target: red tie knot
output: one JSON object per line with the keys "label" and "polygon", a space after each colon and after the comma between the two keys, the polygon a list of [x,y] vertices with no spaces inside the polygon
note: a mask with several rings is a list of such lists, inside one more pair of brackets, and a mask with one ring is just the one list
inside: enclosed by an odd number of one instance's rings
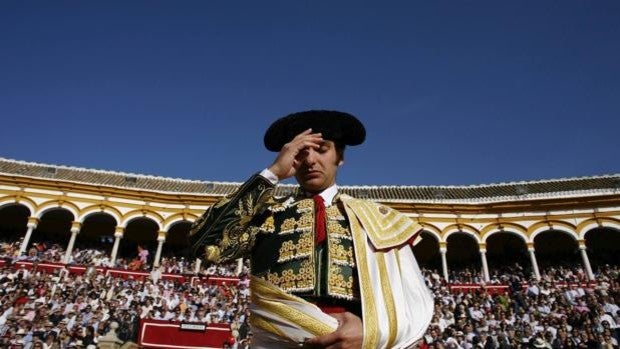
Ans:
{"label": "red tie knot", "polygon": [[313,199],[316,205],[323,205],[324,207],[324,200],[322,196],[318,194],[314,194],[316,195],[313,195]]}

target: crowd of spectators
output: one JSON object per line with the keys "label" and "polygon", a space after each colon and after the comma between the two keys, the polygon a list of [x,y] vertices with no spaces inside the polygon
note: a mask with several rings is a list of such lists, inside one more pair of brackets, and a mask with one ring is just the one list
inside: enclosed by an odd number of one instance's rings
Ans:
{"label": "crowd of spectators", "polygon": [[[50,273],[40,270],[31,270],[9,263],[18,260],[11,252],[20,247],[18,242],[0,244],[0,254],[10,262],[0,270],[0,347],[50,348],[93,347],[99,337],[107,332],[113,320],[120,324],[118,335],[122,340],[135,341],[139,319],[149,319],[182,322],[223,323],[230,324],[235,341],[230,343],[233,347],[249,343],[248,309],[249,293],[246,264],[241,270],[239,284],[189,284],[152,276],[144,280],[115,278],[99,273],[71,274],[62,269]],[[619,285],[620,270],[617,265],[605,266],[596,272],[596,284],[583,283],[588,280],[582,268],[559,266],[541,269],[541,280],[536,280],[519,266],[492,270],[490,283],[483,283],[480,272],[472,268],[451,271],[449,283],[435,270],[422,270],[427,283],[434,293],[436,310],[430,327],[420,345],[422,349],[562,349],[566,348],[599,349],[618,348],[620,330]],[[47,243],[42,247],[35,244],[28,252],[27,260],[60,262],[64,256],[64,250],[57,245]],[[95,249],[75,247],[70,263],[76,264],[106,266],[106,254]],[[195,264],[181,257],[167,256],[162,258],[159,272],[179,274],[194,273]],[[201,266],[199,274],[235,276],[239,271],[236,263],[217,266]],[[483,284],[478,290],[455,293],[450,284]],[[508,284],[503,292],[489,292],[486,286]],[[115,268],[129,268],[131,259],[121,259]],[[147,262],[143,269],[151,269]]]}
{"label": "crowd of spectators", "polygon": [[107,332],[112,321],[119,322],[119,339],[126,341],[136,341],[138,323],[140,319],[212,323],[230,323],[235,336],[241,341],[248,335],[247,304],[249,298],[248,279],[242,276],[238,285],[214,284],[200,284],[192,285],[164,279],[148,279],[144,280],[115,278],[99,273],[79,275],[67,273],[64,268],[49,274],[42,271],[8,265],[0,270],[0,347],[51,348],[91,347],[96,344],[97,338]]}
{"label": "crowd of spectators", "polygon": [[[21,241],[0,242],[0,257],[8,263],[0,271],[0,348],[85,348],[96,345],[98,337],[107,333],[113,320],[120,324],[118,333],[120,340],[136,342],[138,319],[149,319],[181,322],[228,323],[237,342],[245,341],[248,335],[247,306],[249,292],[247,275],[249,266],[245,265],[239,270],[238,264],[201,266],[195,274],[195,261],[188,261],[184,257],[168,256],[162,257],[157,273],[152,272],[147,279],[117,278],[94,272],[78,275],[70,273],[64,267],[48,273],[42,268],[30,270],[13,262],[48,262],[75,265],[97,266],[140,271],[152,271],[152,259],[142,260],[138,269],[131,265],[140,259],[139,251],[134,257],[117,259],[112,265],[107,254],[95,248],[75,247],[68,263],[64,263],[65,250],[57,244],[46,242],[33,243],[24,256],[17,256]],[[162,278],[161,273],[228,276],[240,276],[241,280],[238,285],[196,283],[192,284]]]}
{"label": "crowd of spectators", "polygon": [[[22,243],[21,239],[16,241],[4,241],[0,242],[0,257],[5,258],[12,258],[29,261],[39,261],[54,262],[58,263],[63,262],[65,255],[65,249],[60,244],[48,241],[36,242],[32,243],[24,255],[19,256],[19,249]],[[87,248],[78,245],[74,249],[70,257],[69,264],[74,264],[98,266],[111,266],[108,254],[97,248]],[[123,260],[119,259],[119,265],[125,264]]]}
{"label": "crowd of spectators", "polygon": [[[579,268],[551,267],[541,271],[541,279],[526,278],[518,266],[497,275],[497,279],[505,281],[509,286],[504,292],[498,293],[489,292],[484,285],[474,292],[455,292],[433,271],[425,271],[425,277],[435,296],[435,315],[421,345],[423,349],[473,349],[523,349],[527,348],[552,349],[577,348],[586,349],[617,349],[620,338],[619,278],[620,270],[617,266],[606,265],[596,273],[596,283],[584,283],[583,271]],[[464,275],[471,274],[471,270],[458,271]]]}
{"label": "crowd of spectators", "polygon": [[[435,284],[442,284],[448,283],[453,285],[470,284],[479,284],[483,283],[491,285],[496,285],[505,284],[516,278],[523,280],[533,277],[531,269],[527,271],[517,263],[513,265],[500,267],[490,270],[489,281],[485,282],[480,268],[472,267],[466,267],[455,270],[450,270],[447,283],[443,278],[438,270],[432,269],[428,274],[428,282]],[[565,266],[560,265],[549,267],[541,270],[541,280],[551,282],[585,282],[588,280],[587,275],[584,269],[578,266]]]}
{"label": "crowd of spectators", "polygon": [[[109,252],[93,247],[88,247],[76,244],[67,262],[64,262],[65,250],[60,244],[51,242],[37,242],[32,244],[25,255],[17,256],[22,241],[6,242],[0,242],[0,258],[6,258],[24,261],[62,263],[73,265],[83,265],[141,271],[151,271],[153,261],[148,252],[141,257],[139,250],[132,257],[120,256],[112,263],[109,257]],[[186,274],[213,275],[226,276],[235,276],[239,273],[237,264],[214,266],[200,266],[196,272],[196,260],[189,260],[182,256],[178,256],[168,253],[161,257],[159,268],[161,273]]]}

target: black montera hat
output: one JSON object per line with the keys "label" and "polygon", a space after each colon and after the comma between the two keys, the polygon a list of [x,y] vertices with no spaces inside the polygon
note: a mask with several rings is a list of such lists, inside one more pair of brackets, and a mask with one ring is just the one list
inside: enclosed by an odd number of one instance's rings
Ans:
{"label": "black montera hat", "polygon": [[364,142],[366,134],[363,124],[354,116],[344,112],[325,110],[311,110],[291,114],[276,120],[267,130],[264,137],[264,143],[266,148],[271,151],[277,152],[281,150],[282,146],[290,141],[298,134],[310,128],[317,133],[322,133],[322,137],[327,140],[338,142],[347,145],[358,145]]}

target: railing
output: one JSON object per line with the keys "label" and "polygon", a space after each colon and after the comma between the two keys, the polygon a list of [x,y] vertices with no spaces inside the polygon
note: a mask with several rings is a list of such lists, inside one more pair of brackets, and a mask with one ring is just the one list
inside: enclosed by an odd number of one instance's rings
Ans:
{"label": "railing", "polygon": [[[117,278],[140,280],[145,280],[152,279],[154,275],[150,272],[135,270],[130,270],[119,268],[97,267],[82,265],[75,265],[52,262],[13,261],[13,265],[17,268],[25,267],[23,268],[30,270],[36,267],[37,270],[41,270],[47,273],[52,273],[60,270],[64,267],[70,274],[82,275],[88,272],[94,272]],[[197,283],[222,285],[220,284],[238,284],[240,278],[232,277],[215,276],[211,275],[207,276],[198,276],[194,274],[161,273],[157,276],[163,280],[172,280],[181,283],[189,283],[194,286]],[[8,266],[12,260],[0,259],[0,267]]]}
{"label": "railing", "polygon": [[[471,283],[469,284],[449,284],[448,287],[451,293],[472,293],[484,291],[492,295],[499,294],[510,291],[510,286],[506,284],[494,284],[488,285]],[[554,282],[550,285],[555,288],[561,287],[561,288],[570,286],[588,288],[596,287],[597,283],[596,281],[586,281],[582,282],[577,282],[573,283],[563,282]],[[522,290],[526,290],[530,285],[524,281],[521,285]]]}
{"label": "railing", "polygon": [[[13,264],[30,270],[36,266],[38,270],[44,270],[50,273],[65,267],[69,273],[80,275],[85,274],[89,269],[94,272],[101,273],[107,276],[118,277],[125,279],[131,278],[137,280],[144,280],[152,278],[152,273],[145,271],[137,271],[118,268],[95,267],[82,265],[67,265],[62,263],[46,262],[17,261]],[[158,276],[164,280],[172,280],[181,283],[189,283],[193,285],[201,283],[221,285],[225,283],[237,285],[240,279],[236,277],[212,276],[198,276],[194,274],[185,274],[163,273]],[[448,284],[448,288],[452,292],[472,293],[485,290],[491,294],[496,294],[505,292],[509,290],[509,284],[488,284],[467,283],[463,284]],[[571,286],[588,288],[597,286],[597,281],[574,282],[576,283],[558,282],[550,283],[554,287],[567,287]],[[0,260],[0,267],[7,265],[11,260]],[[524,281],[521,288],[526,289],[529,285]]]}

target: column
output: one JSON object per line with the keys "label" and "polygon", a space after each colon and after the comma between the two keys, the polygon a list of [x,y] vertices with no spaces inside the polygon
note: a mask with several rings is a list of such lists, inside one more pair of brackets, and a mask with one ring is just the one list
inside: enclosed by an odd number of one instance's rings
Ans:
{"label": "column", "polygon": [[72,253],[77,235],[80,231],[81,227],[81,223],[79,222],[73,221],[75,222],[72,222],[71,232],[71,236],[69,241],[63,261],[65,263],[69,263],[70,261],[70,257]]}
{"label": "column", "polygon": [[448,266],[447,261],[447,247],[440,247],[441,260],[442,264],[442,268],[443,276],[446,282],[449,282]]}
{"label": "column", "polygon": [[486,248],[480,248],[480,252],[482,264],[484,281],[488,283],[490,280],[489,272],[488,267],[486,256]]}
{"label": "column", "polygon": [[116,261],[119,245],[124,233],[124,227],[120,227],[116,226],[114,235],[115,239],[111,254],[110,261],[111,266],[114,266]]}
{"label": "column", "polygon": [[533,243],[528,243],[528,250],[530,257],[531,262],[534,273],[537,280],[540,281],[541,278],[540,273],[535,254],[535,250],[534,245]]}
{"label": "column", "polygon": [[153,263],[153,267],[159,267],[161,256],[163,245],[166,239],[166,236],[167,232],[165,231],[159,231],[157,240],[158,242],[155,258]]}
{"label": "column", "polygon": [[26,249],[29,243],[32,233],[37,226],[39,222],[39,219],[35,217],[32,216],[28,218],[27,227],[27,231],[25,236],[20,247],[19,254],[19,256],[23,255],[26,251]]}
{"label": "column", "polygon": [[585,240],[580,240],[578,241],[583,263],[587,273],[589,281],[593,281],[594,280],[594,276],[589,260],[586,250]]}
{"label": "column", "polygon": [[237,276],[240,275],[243,269],[243,258],[238,258],[237,261],[237,265],[236,274]]}
{"label": "column", "polygon": [[201,264],[202,260],[200,258],[196,258],[194,270],[194,273],[199,273],[200,271]]}

